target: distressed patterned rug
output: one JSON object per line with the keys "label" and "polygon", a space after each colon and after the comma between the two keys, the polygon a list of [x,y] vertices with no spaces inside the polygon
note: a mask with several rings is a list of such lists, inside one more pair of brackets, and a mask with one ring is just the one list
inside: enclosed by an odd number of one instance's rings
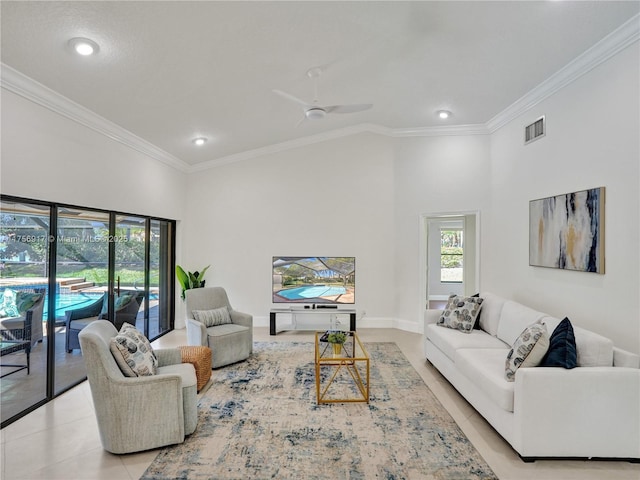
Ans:
{"label": "distressed patterned rug", "polygon": [[[370,403],[344,403],[316,405],[313,343],[255,342],[253,355],[248,361],[213,371],[213,384],[199,401],[199,428],[182,444],[164,448],[143,475],[143,480],[180,479],[370,479],[477,480],[498,479],[493,472],[432,393],[395,343],[366,343],[371,357]],[[338,388],[349,388],[350,380],[337,378]]]}

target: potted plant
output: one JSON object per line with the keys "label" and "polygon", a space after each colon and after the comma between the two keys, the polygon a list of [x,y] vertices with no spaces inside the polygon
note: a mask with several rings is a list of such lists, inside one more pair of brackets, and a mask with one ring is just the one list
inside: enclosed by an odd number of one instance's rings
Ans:
{"label": "potted plant", "polygon": [[181,266],[177,265],[176,268],[176,274],[179,282],[182,288],[181,298],[185,300],[185,291],[193,288],[203,288],[205,284],[204,276],[206,272],[210,265],[206,267],[200,272],[197,271],[193,272],[185,272]]}
{"label": "potted plant", "polygon": [[334,358],[341,354],[343,344],[346,342],[347,337],[347,333],[342,331],[331,331],[327,337],[327,341],[332,345]]}

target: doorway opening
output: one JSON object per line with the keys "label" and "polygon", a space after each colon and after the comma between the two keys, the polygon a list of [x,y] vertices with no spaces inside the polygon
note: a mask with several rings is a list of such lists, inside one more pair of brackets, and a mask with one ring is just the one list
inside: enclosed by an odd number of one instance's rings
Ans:
{"label": "doorway opening", "polygon": [[422,216],[422,227],[421,232],[423,249],[422,290],[425,294],[421,309],[443,309],[450,295],[472,295],[479,292],[479,212],[457,212],[455,213],[427,214]]}

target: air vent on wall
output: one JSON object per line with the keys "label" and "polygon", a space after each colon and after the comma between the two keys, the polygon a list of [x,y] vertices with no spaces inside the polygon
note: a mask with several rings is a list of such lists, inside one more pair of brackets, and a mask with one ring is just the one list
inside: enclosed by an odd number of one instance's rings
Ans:
{"label": "air vent on wall", "polygon": [[535,121],[531,124],[525,127],[525,145],[545,136],[546,132],[546,127],[545,116],[542,116]]}

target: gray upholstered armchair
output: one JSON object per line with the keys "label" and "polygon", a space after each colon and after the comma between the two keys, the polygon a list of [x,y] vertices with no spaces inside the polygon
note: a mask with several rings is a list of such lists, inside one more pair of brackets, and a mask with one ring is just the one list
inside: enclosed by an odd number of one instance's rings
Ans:
{"label": "gray upholstered armchair", "polygon": [[119,333],[111,322],[104,320],[95,320],[78,334],[90,386],[102,445],[105,450],[119,454],[146,450],[183,442],[186,435],[193,433],[197,425],[196,373],[192,363],[182,363],[178,348],[154,349],[158,362],[158,374],[147,376],[125,377],[110,350],[110,340]]}
{"label": "gray upholstered armchair", "polygon": [[[253,319],[251,315],[233,310],[230,304],[225,290],[221,287],[210,287],[190,289],[185,292],[187,312],[186,316],[187,344],[192,345],[199,345],[208,346],[212,352],[212,368],[217,368],[244,360],[251,355],[253,347]],[[207,315],[207,313],[222,309],[223,314],[216,318],[216,314]],[[228,311],[228,316],[223,312]]]}

